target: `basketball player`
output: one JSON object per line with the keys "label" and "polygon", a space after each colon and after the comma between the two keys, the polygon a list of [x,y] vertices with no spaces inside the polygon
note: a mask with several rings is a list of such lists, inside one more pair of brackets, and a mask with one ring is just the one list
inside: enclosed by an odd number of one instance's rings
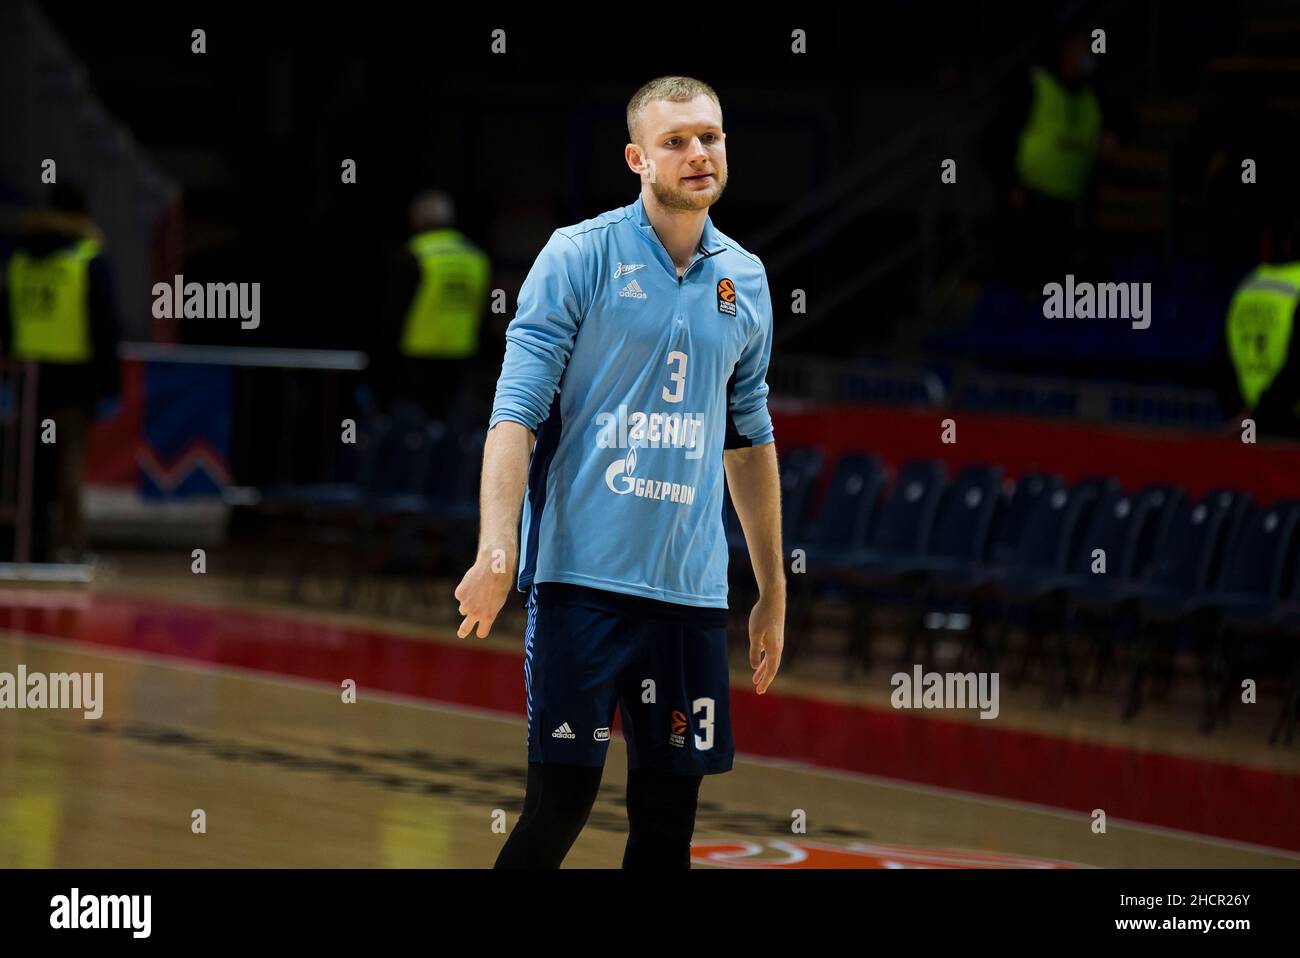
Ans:
{"label": "basketball player", "polygon": [[522,285],[495,397],[482,471],[480,543],[476,562],[454,591],[464,618],[458,634],[486,636],[506,600],[516,567],[527,610],[524,665],[528,720],[528,772],[523,814],[501,851],[495,866],[558,868],[588,818],[601,778],[617,703],[628,752],[627,810],[630,828],[622,867],[688,867],[701,776],[729,771],[733,761],[725,632],[728,554],[723,521],[723,469],[747,542],[761,593],[749,619],[752,683],[764,695],[777,675],[783,643],[785,584],[781,556],[778,470],[765,379],[772,342],[771,298],[762,262],[713,226],[707,210],[722,196],[728,175],[720,102],[710,86],[688,77],[662,77],[637,90],[627,108],[626,164],[642,181],[636,202],[553,233]]}

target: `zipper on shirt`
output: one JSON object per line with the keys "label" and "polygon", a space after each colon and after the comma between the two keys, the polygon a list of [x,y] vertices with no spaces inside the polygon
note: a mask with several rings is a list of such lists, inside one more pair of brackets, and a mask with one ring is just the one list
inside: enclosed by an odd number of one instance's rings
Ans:
{"label": "zipper on shirt", "polygon": [[710,258],[714,254],[708,253],[693,260],[682,274],[677,277],[678,287],[675,305],[675,316],[682,319],[680,310],[682,289],[684,288],[684,279],[699,263],[706,259]]}
{"label": "zipper on shirt", "polygon": [[697,258],[690,263],[682,275],[678,276],[679,287],[681,286],[686,275],[689,275],[690,271],[701,262],[709,258],[712,254],[707,254]]}

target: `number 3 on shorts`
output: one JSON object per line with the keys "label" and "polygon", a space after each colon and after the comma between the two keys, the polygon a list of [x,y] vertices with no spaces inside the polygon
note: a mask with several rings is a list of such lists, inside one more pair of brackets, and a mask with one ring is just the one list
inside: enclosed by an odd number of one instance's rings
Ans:
{"label": "number 3 on shorts", "polygon": [[692,711],[697,717],[702,708],[705,714],[699,718],[698,725],[703,737],[698,733],[694,736],[695,746],[700,751],[712,749],[713,741],[714,699],[710,697],[703,697],[695,700],[692,704]]}

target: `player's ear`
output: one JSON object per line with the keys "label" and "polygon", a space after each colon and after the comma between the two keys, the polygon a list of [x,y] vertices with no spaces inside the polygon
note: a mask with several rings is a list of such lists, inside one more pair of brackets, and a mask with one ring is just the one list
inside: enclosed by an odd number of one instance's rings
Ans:
{"label": "player's ear", "polygon": [[654,161],[646,156],[641,147],[634,143],[630,143],[625,146],[625,158],[631,170],[636,173],[643,181],[655,182],[655,170]]}
{"label": "player's ear", "polygon": [[644,168],[644,156],[640,147],[634,143],[628,143],[625,147],[625,159],[630,169],[634,172],[641,173]]}

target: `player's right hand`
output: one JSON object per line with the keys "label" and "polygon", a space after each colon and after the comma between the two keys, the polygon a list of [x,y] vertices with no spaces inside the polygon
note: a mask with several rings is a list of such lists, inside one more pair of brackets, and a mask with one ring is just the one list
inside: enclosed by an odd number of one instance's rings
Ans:
{"label": "player's right hand", "polygon": [[465,638],[478,626],[477,638],[485,638],[506,600],[513,581],[514,557],[497,548],[493,553],[481,553],[475,563],[466,573],[453,594],[459,603],[459,613],[465,617],[458,630],[458,637]]}

